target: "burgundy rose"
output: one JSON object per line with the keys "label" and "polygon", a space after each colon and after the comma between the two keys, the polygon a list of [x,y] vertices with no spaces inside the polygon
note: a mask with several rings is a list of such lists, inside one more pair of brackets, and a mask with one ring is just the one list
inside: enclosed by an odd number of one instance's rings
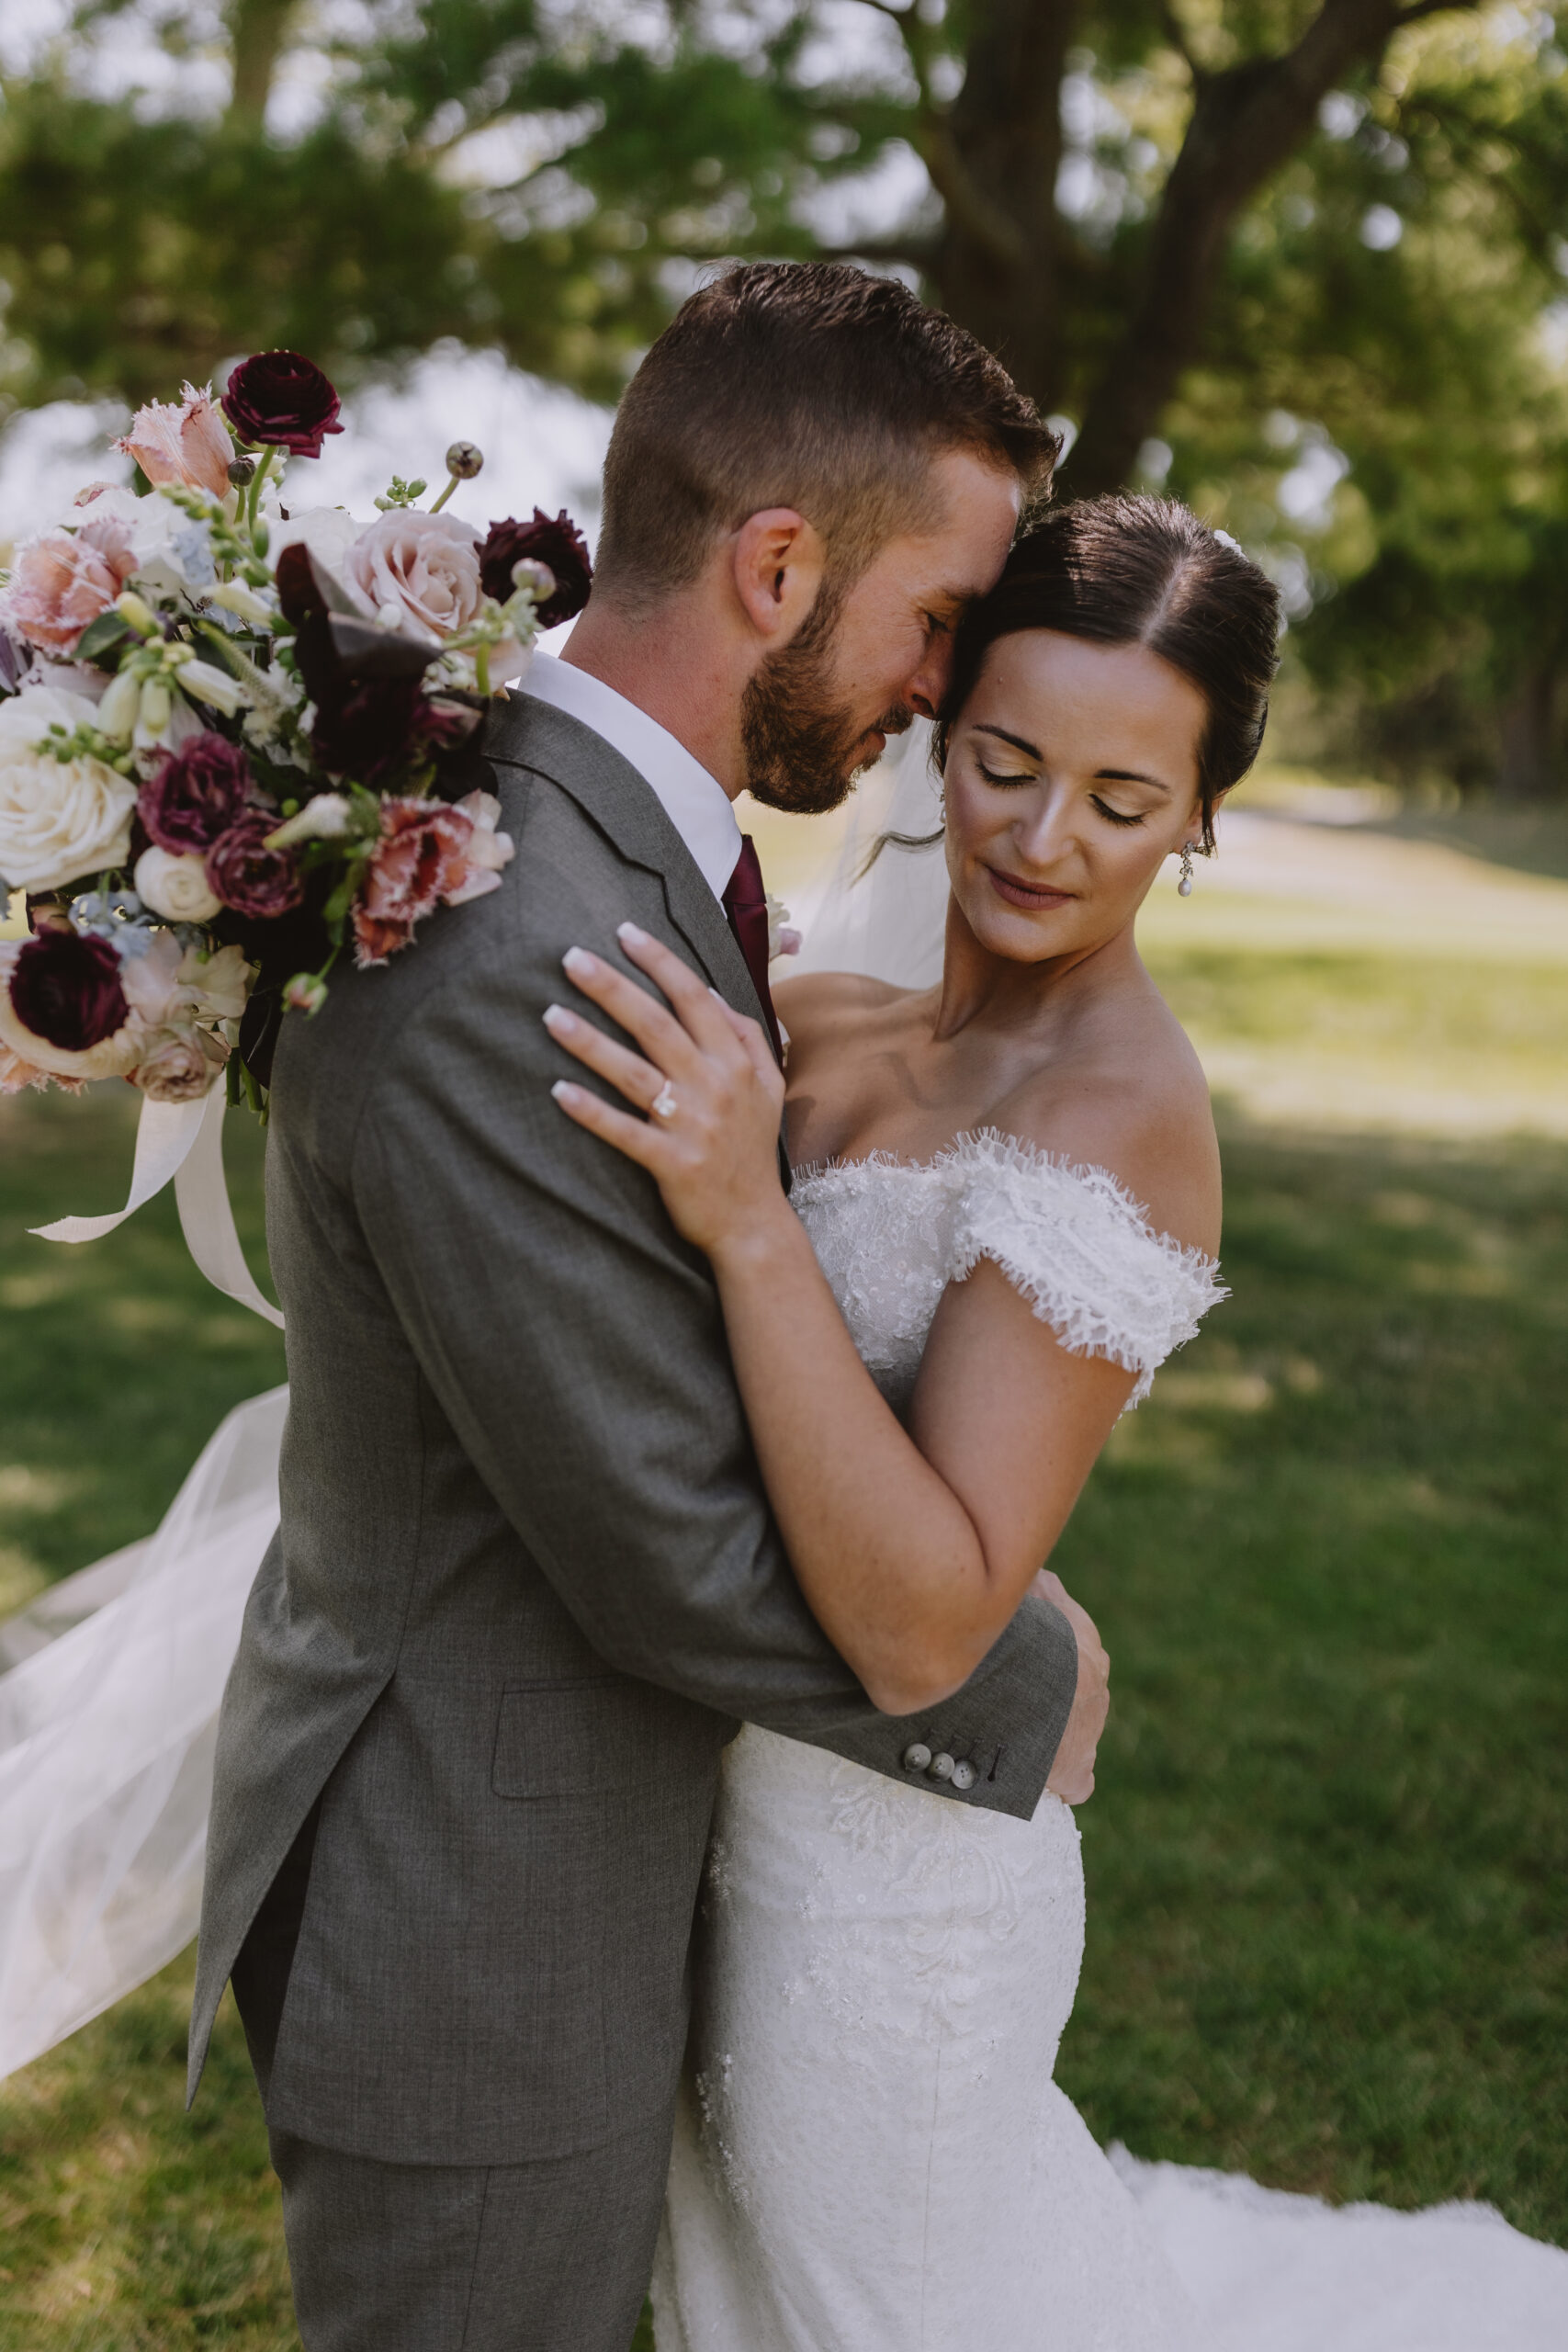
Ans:
{"label": "burgundy rose", "polygon": [[172,854],[204,854],[236,822],[250,798],[254,779],[245,753],[216,731],[206,730],[189,739],[177,752],[164,752],[152,776],[141,787],[137,811],[152,844]]}
{"label": "burgundy rose", "polygon": [[304,884],[300,865],[291,851],[266,848],[266,838],[277,826],[276,815],[254,807],[246,808],[209,849],[206,858],[206,873],[211,889],[234,912],[253,920],[270,920],[286,913],[301,903]]}
{"label": "burgundy rose", "polygon": [[539,626],[548,628],[577,616],[588,600],[593,569],[585,540],[565,509],[553,521],[536,507],[531,524],[511,519],[493,522],[480,549],[480,582],[486,594],[503,603],[513,594],[513,568],[524,559],[546,564],[555,577],[556,590],[538,610]]}
{"label": "burgundy rose", "polygon": [[64,1052],[85,1052],[116,1035],[125,1024],[130,1012],[121,984],[119,956],[109,943],[69,929],[40,930],[17,954],[10,977],[10,998],[15,1015],[31,1034]]}
{"label": "burgundy rose", "polygon": [[385,962],[389,955],[411,944],[416,923],[434,910],[448,894],[462,889],[469,876],[469,850],[475,830],[472,819],[461,810],[435,802],[405,797],[382,803],[382,839],[373,854],[355,914],[355,960],[362,968]]}
{"label": "burgundy rose", "polygon": [[298,455],[319,458],[324,435],[341,432],[339,396],[324,373],[312,362],[297,353],[282,350],[254,355],[233,368],[220,402],[233,430],[244,442],[282,447]]}

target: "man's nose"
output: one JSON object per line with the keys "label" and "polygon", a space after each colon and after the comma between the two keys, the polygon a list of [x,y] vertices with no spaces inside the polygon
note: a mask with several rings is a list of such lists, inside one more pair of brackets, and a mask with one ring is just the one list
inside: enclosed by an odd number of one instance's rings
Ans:
{"label": "man's nose", "polygon": [[905,700],[921,717],[933,719],[938,716],[951,683],[953,660],[953,642],[950,632],[935,633],[924,651],[920,663],[907,687]]}

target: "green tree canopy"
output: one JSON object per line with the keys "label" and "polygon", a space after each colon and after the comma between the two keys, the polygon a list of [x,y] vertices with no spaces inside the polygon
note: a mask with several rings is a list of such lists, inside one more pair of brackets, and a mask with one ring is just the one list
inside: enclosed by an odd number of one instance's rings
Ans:
{"label": "green tree canopy", "polygon": [[[1288,590],[1300,660],[1321,690],[1354,704],[1364,749],[1540,791],[1557,775],[1563,573],[1568,568],[1568,74],[1554,12],[1427,0],[648,0],[635,10],[556,0],[371,0],[351,38],[292,0],[88,0],[62,40],[5,83],[0,118],[0,275],[7,288],[0,385],[13,401],[107,390],[139,400],[258,344],[297,345],[349,379],[453,336],[606,399],[703,266],[739,253],[840,253],[906,273],[998,349],[1040,403],[1077,428],[1063,487],[1165,481],[1266,555]],[[135,23],[163,66],[110,97],[85,62]]]}

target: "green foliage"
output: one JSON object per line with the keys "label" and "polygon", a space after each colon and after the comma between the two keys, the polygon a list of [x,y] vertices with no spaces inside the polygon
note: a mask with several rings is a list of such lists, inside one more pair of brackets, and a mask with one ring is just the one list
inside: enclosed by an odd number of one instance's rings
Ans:
{"label": "green foliage", "polygon": [[[1316,12],[1299,0],[1180,0],[1178,7],[1041,5],[1022,46],[1003,0],[957,0],[944,8],[659,0],[632,22],[610,8],[542,9],[536,0],[429,0],[319,30],[279,0],[228,0],[245,87],[224,119],[90,96],[65,48],[6,86],[0,119],[0,277],[6,288],[0,394],[29,401],[86,390],[145,399],[248,346],[293,344],[348,380],[453,337],[608,400],[702,266],[731,254],[844,251],[905,269],[1001,348],[1044,408],[1090,419],[1145,278],[1198,92],[1239,95],[1292,51]],[[1347,706],[1350,755],[1408,775],[1427,767],[1540,792],[1562,775],[1568,514],[1568,76],[1557,12],[1457,4],[1391,36],[1371,33],[1308,130],[1213,232],[1215,263],[1174,390],[1149,418],[1173,459],[1155,473],[1268,555],[1290,590],[1301,673]],[[333,76],[309,129],[268,138],[256,103],[290,38],[315,41]],[[902,216],[852,226],[879,173],[911,150],[923,163]],[[1279,501],[1314,450],[1331,465],[1320,502]],[[164,46],[193,43],[198,19],[177,10],[164,19]],[[132,11],[84,0],[81,27]]]}

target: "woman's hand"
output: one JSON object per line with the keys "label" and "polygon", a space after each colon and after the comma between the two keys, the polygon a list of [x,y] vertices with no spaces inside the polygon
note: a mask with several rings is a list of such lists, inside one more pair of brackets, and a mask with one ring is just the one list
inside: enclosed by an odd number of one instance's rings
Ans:
{"label": "woman's hand", "polygon": [[616,932],[625,955],[658,984],[672,1011],[599,957],[574,947],[562,960],[570,981],[636,1042],[635,1053],[565,1007],[552,1004],[542,1018],[557,1043],[621,1093],[641,1116],[620,1111],[586,1088],[563,1080],[551,1090],[569,1116],[651,1172],[682,1236],[715,1259],[755,1233],[784,1204],[777,1154],[785,1084],[760,1024],[734,1012],[668,948],[628,922]]}

